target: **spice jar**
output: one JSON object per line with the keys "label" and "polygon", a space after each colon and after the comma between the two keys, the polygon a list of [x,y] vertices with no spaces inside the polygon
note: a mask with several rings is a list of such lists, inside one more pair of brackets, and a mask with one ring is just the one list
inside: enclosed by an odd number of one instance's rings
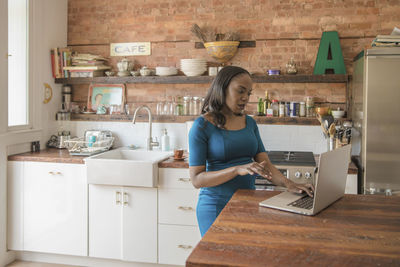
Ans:
{"label": "spice jar", "polygon": [[305,117],[306,115],[306,113],[305,102],[300,102],[299,115],[301,117]]}
{"label": "spice jar", "polygon": [[183,99],[183,115],[190,115],[190,107],[191,97],[189,96],[185,96]]}

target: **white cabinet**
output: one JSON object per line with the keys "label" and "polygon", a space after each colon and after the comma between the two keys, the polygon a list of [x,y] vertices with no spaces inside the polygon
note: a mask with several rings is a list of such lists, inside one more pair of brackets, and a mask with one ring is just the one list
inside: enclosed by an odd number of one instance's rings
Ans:
{"label": "white cabinet", "polygon": [[10,232],[8,238],[8,248],[11,249],[51,253],[85,256],[87,255],[87,187],[85,171],[85,164],[70,164],[35,162],[10,162],[8,177],[8,201],[9,213],[8,224]]}
{"label": "white cabinet", "polygon": [[10,250],[23,250],[23,162],[19,161],[10,161],[7,165],[7,202],[8,206],[7,211],[7,248]]}
{"label": "white cabinet", "polygon": [[190,254],[201,238],[198,226],[169,225],[163,224],[159,224],[159,263],[165,264],[180,265],[184,265],[187,258]]}
{"label": "white cabinet", "polygon": [[358,181],[357,174],[348,174],[347,177],[345,189],[345,194],[357,194]]}
{"label": "white cabinet", "polygon": [[129,261],[157,263],[157,188],[126,187],[103,185],[89,185],[89,256],[103,258],[119,259]]}
{"label": "white cabinet", "polygon": [[198,196],[198,191],[193,187],[189,177],[189,170],[176,168],[159,168],[158,208],[158,225],[159,235],[158,239],[159,259],[159,264],[167,264],[184,265],[187,258],[195,246],[201,240],[200,232],[197,225],[196,212],[196,208]]}

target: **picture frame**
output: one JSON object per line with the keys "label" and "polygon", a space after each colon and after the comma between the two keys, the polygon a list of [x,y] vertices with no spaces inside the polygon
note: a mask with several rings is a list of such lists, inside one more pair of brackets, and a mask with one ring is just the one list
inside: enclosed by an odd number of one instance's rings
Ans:
{"label": "picture frame", "polygon": [[119,105],[121,109],[123,108],[125,103],[126,97],[125,98],[126,93],[126,89],[125,84],[90,84],[89,88],[87,108],[90,111],[96,112],[98,107],[102,105],[108,109],[111,105]]}

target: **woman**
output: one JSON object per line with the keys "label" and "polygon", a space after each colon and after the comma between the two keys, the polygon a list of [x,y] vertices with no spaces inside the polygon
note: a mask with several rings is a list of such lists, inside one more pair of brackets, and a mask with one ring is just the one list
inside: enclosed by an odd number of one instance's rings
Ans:
{"label": "woman", "polygon": [[218,73],[207,94],[202,109],[202,116],[196,119],[189,133],[189,164],[190,176],[194,187],[200,188],[197,210],[197,218],[201,234],[203,236],[237,189],[254,189],[254,173],[266,178],[276,185],[285,186],[290,191],[300,193],[304,191],[312,197],[313,189],[311,185],[297,184],[285,178],[270,162],[261,140],[256,122],[250,117],[244,114],[245,107],[249,100],[252,89],[252,80],[249,73],[245,69],[234,66],[226,66]]}

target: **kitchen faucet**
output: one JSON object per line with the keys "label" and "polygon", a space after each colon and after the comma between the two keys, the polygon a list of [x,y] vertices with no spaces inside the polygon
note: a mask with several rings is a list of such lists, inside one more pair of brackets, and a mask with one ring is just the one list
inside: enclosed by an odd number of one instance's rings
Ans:
{"label": "kitchen faucet", "polygon": [[153,142],[152,137],[152,118],[151,111],[149,107],[145,105],[141,105],[143,106],[140,106],[135,110],[132,123],[135,124],[137,114],[139,110],[144,109],[148,112],[149,122],[149,132],[148,137],[146,140],[146,146],[147,150],[152,150],[153,146],[159,146],[159,144],[157,141]]}

